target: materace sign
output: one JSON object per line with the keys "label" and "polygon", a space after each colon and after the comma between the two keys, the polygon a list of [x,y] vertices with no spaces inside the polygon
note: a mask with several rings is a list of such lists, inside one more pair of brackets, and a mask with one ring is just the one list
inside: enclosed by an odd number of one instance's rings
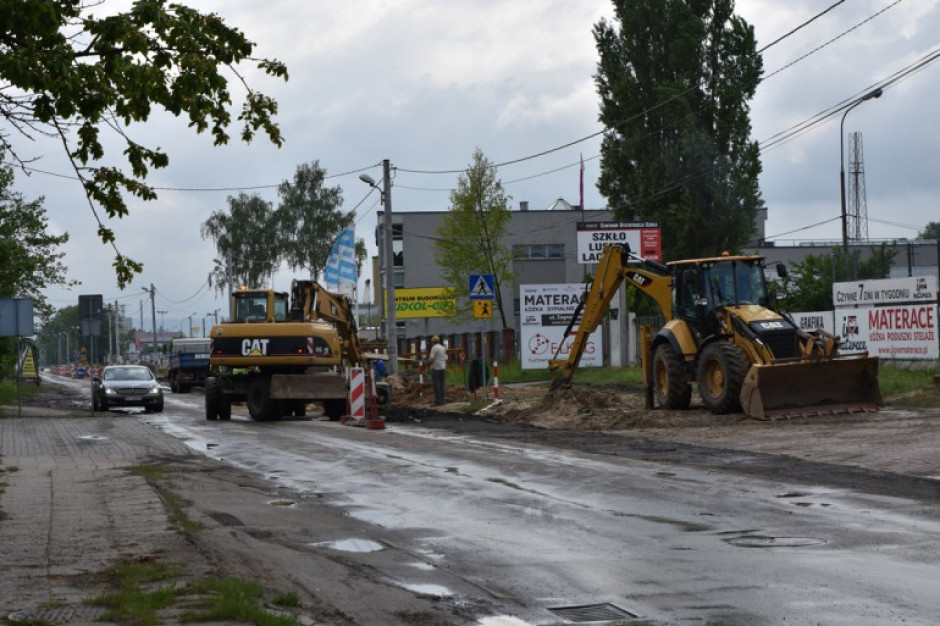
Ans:
{"label": "materace sign", "polygon": [[834,283],[833,298],[835,305],[833,332],[842,338],[840,353],[858,353],[867,351],[871,355],[886,359],[909,360],[935,360],[940,358],[940,335],[938,331],[937,278],[932,276]]}
{"label": "materace sign", "polygon": [[[583,283],[520,285],[520,308],[521,327],[520,339],[521,353],[521,365],[523,369],[545,369],[557,351],[559,359],[567,358],[573,339],[572,335],[564,338],[563,334],[579,302],[584,289]],[[599,367],[603,365],[603,354],[602,335],[600,325],[588,338],[579,365],[581,367]],[[576,324],[572,329],[572,333],[578,329]]]}
{"label": "materace sign", "polygon": [[578,222],[577,227],[577,246],[578,262],[582,264],[598,263],[603,253],[604,246],[608,244],[628,244],[633,253],[650,260],[661,261],[661,232],[657,222]]}
{"label": "materace sign", "polygon": [[836,309],[835,314],[836,333],[842,337],[840,352],[848,354],[867,351],[871,355],[888,359],[911,360],[937,360],[940,356],[938,345],[938,309],[935,303],[920,305],[905,305],[882,307],[870,307],[854,309]]}

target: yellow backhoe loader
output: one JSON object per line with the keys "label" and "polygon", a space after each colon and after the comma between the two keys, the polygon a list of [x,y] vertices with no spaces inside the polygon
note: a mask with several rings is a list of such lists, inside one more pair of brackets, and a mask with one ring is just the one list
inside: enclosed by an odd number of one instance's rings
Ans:
{"label": "yellow backhoe loader", "polygon": [[[655,335],[650,327],[641,328],[640,335],[647,408],[688,409],[694,381],[706,407],[715,414],[741,411],[760,419],[878,410],[883,403],[878,381],[878,358],[866,355],[839,355],[839,339],[824,331],[804,331],[785,313],[771,309],[768,297],[763,257],[755,255],[706,258],[676,261],[665,265],[635,256],[626,245],[607,245],[595,275],[564,335],[574,337],[566,358],[549,361],[554,377],[552,389],[569,385],[588,338],[601,321],[610,302],[625,280],[653,299],[662,310],[666,323]],[[786,266],[774,264],[779,277],[786,276]]]}

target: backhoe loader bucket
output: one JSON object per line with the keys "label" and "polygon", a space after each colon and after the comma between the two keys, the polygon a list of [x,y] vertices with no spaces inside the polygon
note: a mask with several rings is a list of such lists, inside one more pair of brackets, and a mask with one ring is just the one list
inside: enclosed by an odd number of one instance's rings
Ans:
{"label": "backhoe loader bucket", "polygon": [[883,404],[878,381],[878,358],[865,356],[840,357],[816,361],[804,361],[751,366],[741,390],[741,406],[748,415],[760,419],[773,419],[806,416],[875,411]]}

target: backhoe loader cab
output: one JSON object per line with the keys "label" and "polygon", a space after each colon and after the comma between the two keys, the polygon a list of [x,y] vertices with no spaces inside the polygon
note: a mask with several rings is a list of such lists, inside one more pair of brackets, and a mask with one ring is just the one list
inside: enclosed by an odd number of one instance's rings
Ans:
{"label": "backhoe loader cab", "polygon": [[[764,259],[760,255],[728,256],[677,261],[663,265],[634,256],[627,246],[606,246],[591,286],[565,333],[575,336],[567,359],[553,359],[548,367],[555,373],[553,388],[569,384],[587,336],[596,327],[624,279],[657,302],[667,322],[655,335],[649,327],[641,329],[641,350],[648,405],[680,410],[690,407],[693,383],[697,385],[704,405],[715,414],[743,410],[753,417],[764,418],[877,409],[882,403],[877,378],[878,359],[862,355],[838,355],[838,339],[823,331],[804,331],[788,315],[772,310],[768,295]],[[777,263],[777,276],[786,276],[785,267]],[[571,332],[580,313],[578,330]]]}

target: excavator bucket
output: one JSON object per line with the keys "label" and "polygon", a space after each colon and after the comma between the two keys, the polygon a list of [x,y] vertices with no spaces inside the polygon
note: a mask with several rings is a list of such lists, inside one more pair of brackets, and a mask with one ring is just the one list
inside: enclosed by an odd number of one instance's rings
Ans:
{"label": "excavator bucket", "polygon": [[741,393],[742,406],[747,415],[760,419],[771,419],[859,412],[876,411],[883,403],[878,381],[878,358],[865,355],[840,357],[815,361],[802,361],[764,365],[753,365],[746,376]]}

